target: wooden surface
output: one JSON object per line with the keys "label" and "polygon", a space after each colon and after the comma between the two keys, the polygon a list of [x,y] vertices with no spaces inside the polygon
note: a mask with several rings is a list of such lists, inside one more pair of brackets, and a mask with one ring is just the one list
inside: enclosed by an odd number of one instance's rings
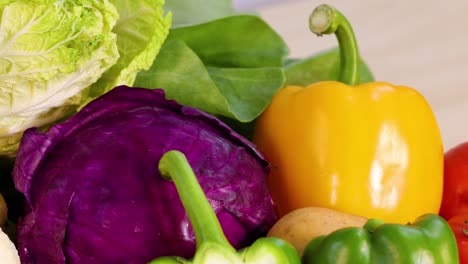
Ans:
{"label": "wooden surface", "polygon": [[431,1],[427,0],[405,0],[325,1],[317,1],[313,0],[297,1],[275,1],[270,5],[260,7],[259,14],[288,42],[291,57],[304,57],[337,45],[334,36],[317,37],[308,30],[308,15],[318,4],[327,3],[333,5],[346,15],[352,24],[359,44],[361,54],[371,68],[377,80],[413,87],[423,94],[433,109],[440,126],[446,150],[460,143],[468,140],[468,0]]}

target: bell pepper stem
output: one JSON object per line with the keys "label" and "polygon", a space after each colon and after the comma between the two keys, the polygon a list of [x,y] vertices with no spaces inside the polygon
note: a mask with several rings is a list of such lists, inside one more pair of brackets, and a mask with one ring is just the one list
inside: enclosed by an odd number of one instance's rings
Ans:
{"label": "bell pepper stem", "polygon": [[173,180],[183,205],[187,213],[193,228],[196,239],[196,243],[197,249],[206,242],[213,242],[227,248],[232,248],[224,234],[220,224],[199,183],[195,175],[184,154],[176,150],[172,150],[165,153],[160,160],[158,168],[162,177],[168,180]]}
{"label": "bell pepper stem", "polygon": [[364,229],[368,231],[369,233],[373,233],[378,227],[384,224],[385,224],[383,220],[372,218],[368,220],[364,226]]}
{"label": "bell pepper stem", "polygon": [[357,42],[351,25],[345,16],[340,12],[331,6],[324,4],[315,8],[309,18],[309,26],[311,31],[319,36],[326,34],[335,34],[339,44],[340,50],[340,70],[339,81],[351,85],[355,85],[359,83],[359,54]]}

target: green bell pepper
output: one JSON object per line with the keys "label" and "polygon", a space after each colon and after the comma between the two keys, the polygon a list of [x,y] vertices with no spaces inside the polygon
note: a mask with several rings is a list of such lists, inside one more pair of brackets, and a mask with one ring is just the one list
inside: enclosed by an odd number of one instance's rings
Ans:
{"label": "green bell pepper", "polygon": [[368,263],[391,264],[399,263],[418,264],[450,264],[459,263],[457,246],[455,237],[448,223],[441,217],[435,214],[426,214],[419,217],[412,223],[406,225],[385,223],[377,219],[369,219],[363,228],[354,227],[339,229],[326,236],[320,236],[310,241],[306,247],[302,259],[303,264],[319,263],[324,264],[331,263],[335,264],[356,263],[364,264]]}
{"label": "green bell pepper", "polygon": [[301,260],[299,255],[293,246],[287,242],[278,238],[263,237],[257,240],[249,247],[242,249],[238,252],[230,244],[224,234],[219,222],[200,185],[184,154],[178,151],[171,150],[164,154],[159,163],[159,171],[164,178],[173,180],[181,200],[193,227],[196,239],[196,252],[192,260],[187,260],[181,257],[175,256],[160,257],[149,263],[152,264],[217,264],[221,263],[226,264],[258,263],[273,264],[300,264]]}

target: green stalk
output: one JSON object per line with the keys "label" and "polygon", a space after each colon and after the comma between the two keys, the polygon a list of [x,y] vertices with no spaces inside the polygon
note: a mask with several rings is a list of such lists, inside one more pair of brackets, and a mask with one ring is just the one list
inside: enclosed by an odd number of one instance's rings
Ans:
{"label": "green stalk", "polygon": [[311,31],[319,36],[326,34],[335,34],[339,44],[340,50],[340,72],[339,81],[351,85],[355,85],[359,83],[359,70],[360,58],[356,39],[351,25],[345,16],[340,12],[331,6],[324,4],[315,8],[309,18],[309,26]]}
{"label": "green stalk", "polygon": [[369,233],[373,233],[378,227],[386,223],[383,221],[379,219],[371,218],[365,224],[363,228],[369,232]]}
{"label": "green stalk", "polygon": [[178,151],[172,150],[165,153],[160,160],[158,168],[162,177],[174,182],[180,198],[187,213],[194,230],[197,248],[207,242],[212,242],[226,248],[231,248],[234,250],[225,236],[216,215],[208,201],[197,179],[184,154]]}

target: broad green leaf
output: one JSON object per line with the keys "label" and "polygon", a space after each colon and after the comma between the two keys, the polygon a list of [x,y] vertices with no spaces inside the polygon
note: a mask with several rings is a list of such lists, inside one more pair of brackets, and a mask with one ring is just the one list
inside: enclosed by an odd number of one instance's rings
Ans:
{"label": "broad green leaf", "polygon": [[161,50],[157,58],[157,63],[153,64],[149,71],[144,71],[139,74],[135,82],[135,87],[154,88],[164,88],[167,98],[174,99],[180,103],[204,110],[208,112],[215,113],[222,115],[229,115],[228,103],[216,87],[203,63],[194,51],[191,50],[183,41],[175,40],[165,44]]}
{"label": "broad green leaf", "polygon": [[179,39],[184,41],[203,61],[205,65],[221,67],[244,67],[248,68],[259,67],[282,67],[285,59],[288,53],[288,47],[282,39],[266,22],[256,15],[238,15],[223,18],[203,24],[180,28],[171,30],[167,40]]}
{"label": "broad green leaf", "polygon": [[284,84],[284,73],[281,67],[245,68],[228,68],[206,67],[196,53],[180,40],[167,43],[161,50],[156,62],[149,71],[140,73],[135,84],[136,87],[157,88],[163,88],[168,98],[177,100],[180,104],[189,105],[215,115],[220,115],[244,122],[250,121],[257,117],[266,107],[275,93]]}
{"label": "broad green leaf", "polygon": [[211,77],[214,81],[221,92],[228,102],[230,111],[232,114],[228,116],[243,122],[247,122],[251,121],[259,115],[266,107],[270,102],[275,93],[283,86],[285,78],[283,69],[280,67],[268,67],[248,69],[249,68],[221,68],[209,67],[208,69]]}
{"label": "broad green leaf", "polygon": [[187,26],[206,22],[217,19],[234,14],[233,4],[231,0],[167,0],[167,1],[164,7],[164,10],[172,12],[173,15],[172,28]]}
{"label": "broad green leaf", "polygon": [[[335,48],[304,59],[290,59],[286,61],[286,85],[293,85],[306,86],[319,81],[336,80],[338,79],[340,67],[340,62],[339,49]],[[360,83],[370,82],[374,80],[372,73],[366,64],[361,58],[360,71]]]}
{"label": "broad green leaf", "polygon": [[181,28],[172,29],[154,64],[149,71],[139,73],[134,86],[149,88],[161,88],[166,91],[168,98],[175,99],[180,103],[192,106],[214,115],[227,117],[242,122],[249,122],[255,119],[267,106],[276,92],[283,86],[285,78],[283,68],[283,62],[288,50],[286,45],[276,32],[269,27],[261,18],[253,15],[237,15],[216,20],[203,24]]}

